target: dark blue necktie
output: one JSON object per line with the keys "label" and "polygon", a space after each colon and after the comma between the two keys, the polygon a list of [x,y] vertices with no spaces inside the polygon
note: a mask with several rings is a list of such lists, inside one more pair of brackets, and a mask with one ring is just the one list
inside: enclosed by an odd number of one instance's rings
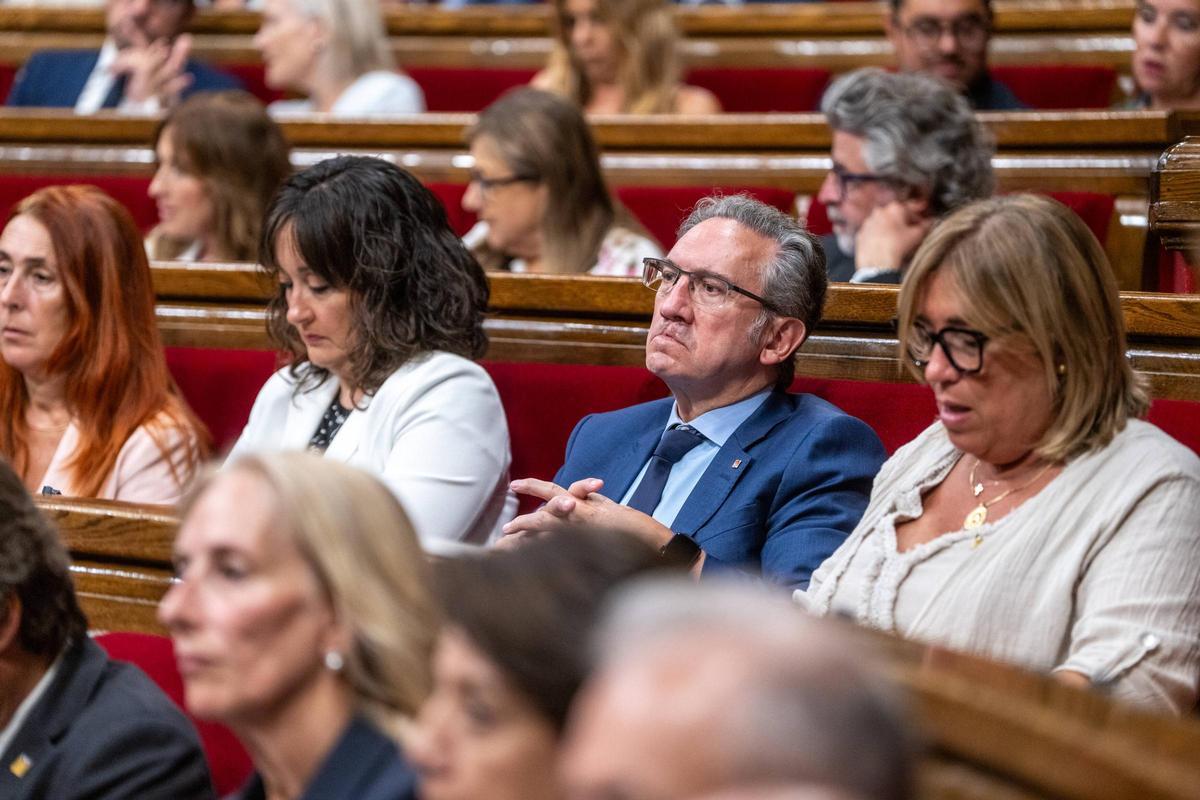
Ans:
{"label": "dark blue necktie", "polygon": [[651,515],[660,501],[671,469],[685,454],[705,440],[704,436],[689,425],[681,425],[669,429],[664,432],[650,460],[644,476],[627,504],[627,506]]}

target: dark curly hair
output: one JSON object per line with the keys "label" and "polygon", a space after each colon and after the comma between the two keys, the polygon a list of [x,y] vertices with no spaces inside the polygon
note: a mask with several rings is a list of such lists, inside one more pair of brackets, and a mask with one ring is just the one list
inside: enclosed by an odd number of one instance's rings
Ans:
{"label": "dark curly hair", "polygon": [[[275,254],[280,235],[292,235],[299,256],[311,271],[335,288],[348,290],[355,338],[349,345],[350,380],[352,386],[371,396],[395,370],[422,352],[445,351],[475,360],[481,356],[488,345],[482,323],[490,292],[483,270],[451,229],[439,200],[406,170],[379,158],[343,156],[323,161],[289,178],[268,207],[260,248],[260,263],[273,278],[281,271]],[[286,319],[287,301],[281,287],[268,303],[268,333],[291,357],[291,375],[297,379],[296,392],[309,391],[328,379],[328,371],[309,364],[302,340]]]}
{"label": "dark curly hair", "polygon": [[53,658],[74,642],[86,635],[87,619],[79,606],[70,575],[68,556],[54,529],[36,508],[18,476],[4,461],[0,459],[0,621],[5,616],[8,599],[14,595],[20,600],[18,639],[21,648],[29,654]]}

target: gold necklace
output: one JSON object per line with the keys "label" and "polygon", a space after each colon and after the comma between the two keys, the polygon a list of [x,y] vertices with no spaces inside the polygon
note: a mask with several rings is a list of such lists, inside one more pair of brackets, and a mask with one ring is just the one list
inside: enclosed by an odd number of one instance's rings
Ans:
{"label": "gold necklace", "polygon": [[[1011,488],[989,501],[982,501],[968,513],[963,522],[964,529],[972,530],[981,526],[986,522],[989,508],[1015,492],[1022,491],[1028,488],[1038,480],[1053,466],[1053,462],[1049,462],[1030,480],[1018,487]],[[984,483],[977,483],[975,479],[977,467],[981,464],[978,458],[969,473],[969,483],[974,497],[978,498],[984,490]],[[976,536],[975,547],[980,543],[980,537]]]}

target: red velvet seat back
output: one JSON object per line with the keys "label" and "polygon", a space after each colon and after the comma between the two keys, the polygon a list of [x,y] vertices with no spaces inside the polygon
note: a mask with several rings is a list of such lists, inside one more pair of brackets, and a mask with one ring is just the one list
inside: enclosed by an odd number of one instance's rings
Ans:
{"label": "red velvet seat back", "polygon": [[158,221],[157,204],[148,195],[150,179],[146,177],[118,175],[100,176],[56,175],[31,175],[1,174],[0,182],[0,218],[7,219],[16,203],[39,189],[54,185],[84,184],[96,186],[106,192],[129,210],[135,222],[143,232],[149,231]]}
{"label": "red velvet seat back", "polygon": [[11,64],[0,65],[0,98],[7,100],[13,85],[18,67]]}
{"label": "red velvet seat back", "polygon": [[822,96],[830,80],[830,72],[826,69],[790,67],[786,68],[698,67],[687,70],[685,82],[707,89],[717,96],[724,111],[733,113],[794,112],[809,112],[817,110]]}
{"label": "red velvet seat back", "polygon": [[183,396],[212,434],[215,453],[223,453],[235,442],[245,425],[255,398],[265,382],[277,368],[276,354],[270,351],[168,347],[166,351],[167,365]]}
{"label": "red velvet seat back", "polygon": [[[495,362],[483,362],[495,384],[506,413],[513,454],[511,473],[513,478],[533,477],[550,480],[562,464],[567,440],[576,423],[587,414],[613,410],[666,396],[668,390],[657,378],[641,367]],[[522,513],[537,505],[529,498],[522,498]]]}
{"label": "red velvet seat back", "polygon": [[467,188],[466,184],[456,183],[432,182],[425,184],[442,203],[445,208],[450,225],[456,234],[461,237],[476,223],[477,219],[475,214],[463,208],[462,200]]}
{"label": "red velvet seat back", "polygon": [[794,214],[794,196],[792,192],[782,189],[767,187],[714,186],[621,186],[614,189],[617,198],[630,211],[665,250],[669,250],[676,240],[675,234],[680,224],[699,200],[713,194],[729,195],[744,192],[789,214]]}
{"label": "red velvet seat back", "polygon": [[1022,102],[1034,109],[1107,109],[1113,104],[1117,78],[1116,70],[1110,66],[1088,65],[1004,65],[989,67],[993,77],[1007,85]]}
{"label": "red velvet seat back", "polygon": [[[172,642],[168,637],[139,633],[105,633],[94,639],[113,659],[132,663],[143,671],[186,713],[183,683],[175,662]],[[242,745],[229,729],[222,725],[197,719],[188,714],[199,734],[218,796],[224,796],[238,789],[248,778],[252,770],[251,760]]]}
{"label": "red velvet seat back", "polygon": [[538,70],[527,68],[474,68],[411,66],[404,69],[422,88],[425,98],[427,110],[431,112],[479,112],[510,89],[528,84]]}
{"label": "red velvet seat back", "polygon": [[265,105],[285,97],[286,92],[268,87],[265,81],[265,65],[260,62],[218,64],[217,66],[220,70],[234,76],[239,80],[247,91],[258,99]]}

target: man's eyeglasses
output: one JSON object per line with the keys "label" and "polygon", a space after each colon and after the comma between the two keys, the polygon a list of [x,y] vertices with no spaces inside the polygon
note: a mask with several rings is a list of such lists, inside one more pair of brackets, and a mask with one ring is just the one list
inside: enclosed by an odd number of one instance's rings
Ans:
{"label": "man's eyeglasses", "polygon": [[469,182],[476,184],[483,193],[487,194],[497,188],[523,182],[535,182],[539,180],[537,176],[521,174],[516,174],[504,177],[488,178],[475,171],[471,171],[468,175]]}
{"label": "man's eyeglasses", "polygon": [[990,22],[984,17],[977,15],[968,15],[949,20],[944,20],[933,17],[918,17],[903,28],[906,35],[917,45],[924,48],[934,48],[945,33],[950,33],[962,47],[970,49],[982,47],[986,42],[991,29]]}
{"label": "man's eyeglasses", "polygon": [[921,369],[925,368],[932,356],[934,347],[940,345],[949,362],[960,374],[967,375],[977,373],[983,368],[983,352],[989,337],[981,332],[971,329],[948,326],[934,332],[920,325],[913,325],[908,338],[908,355],[914,365]]}
{"label": "man's eyeglasses", "polygon": [[643,259],[643,283],[649,288],[663,294],[669,293],[682,277],[688,277],[688,287],[692,301],[701,306],[712,308],[724,306],[734,292],[755,300],[771,311],[782,316],[788,316],[767,300],[718,276],[700,271],[688,271],[683,269],[666,259],[648,257]]}
{"label": "man's eyeglasses", "polygon": [[833,179],[834,186],[837,190],[839,203],[844,202],[848,191],[851,186],[872,182],[895,183],[897,182],[891,177],[876,173],[850,171],[835,162],[829,173]]}

